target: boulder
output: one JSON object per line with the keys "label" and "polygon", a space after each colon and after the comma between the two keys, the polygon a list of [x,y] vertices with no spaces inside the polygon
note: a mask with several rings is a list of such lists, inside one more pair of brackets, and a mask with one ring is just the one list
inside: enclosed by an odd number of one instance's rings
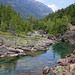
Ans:
{"label": "boulder", "polygon": [[14,49],[20,53],[23,53],[24,51],[20,49]]}
{"label": "boulder", "polygon": [[22,56],[26,56],[28,54],[24,53],[19,53],[18,55]]}
{"label": "boulder", "polygon": [[75,55],[75,49],[73,52],[73,55]]}
{"label": "boulder", "polygon": [[65,33],[64,34],[61,38],[62,38],[61,41],[70,42],[68,43],[75,44],[75,31],[69,31],[71,32],[68,31]]}
{"label": "boulder", "polygon": [[32,51],[36,51],[38,50],[34,47],[30,50]]}
{"label": "boulder", "polygon": [[21,49],[25,51],[31,51],[31,47],[22,47]]}
{"label": "boulder", "polygon": [[45,66],[43,70],[43,71],[44,74],[48,74],[50,70],[51,69],[47,66]]}
{"label": "boulder", "polygon": [[4,45],[2,45],[2,48],[6,48],[6,46]]}
{"label": "boulder", "polygon": [[8,56],[13,57],[15,57],[19,55],[20,54],[11,54]]}
{"label": "boulder", "polygon": [[74,26],[71,24],[68,25],[68,30],[73,31],[75,30],[75,26]]}
{"label": "boulder", "polygon": [[60,59],[56,62],[58,63],[62,66],[66,66],[70,64],[68,62],[70,61],[67,59]]}
{"label": "boulder", "polygon": [[62,75],[72,75],[72,72],[71,74],[68,70],[67,72],[63,72]]}
{"label": "boulder", "polygon": [[8,50],[15,50],[15,48],[7,47]]}
{"label": "boulder", "polygon": [[[55,67],[53,70],[53,73],[56,75],[75,75],[75,51],[73,51],[73,54],[69,55],[70,56],[63,58],[65,59],[60,59],[57,61],[60,65]],[[52,73],[52,75],[53,75],[53,74]]]}
{"label": "boulder", "polygon": [[48,35],[48,39],[55,40],[56,40],[56,37],[53,35]]}
{"label": "boulder", "polygon": [[7,57],[7,53],[5,53],[0,56],[2,58]]}
{"label": "boulder", "polygon": [[57,63],[62,63],[66,61],[65,59],[61,59],[57,60]]}
{"label": "boulder", "polygon": [[64,62],[60,63],[61,66],[68,66],[68,63]]}
{"label": "boulder", "polygon": [[38,46],[34,48],[38,51],[45,51],[46,49],[44,47]]}
{"label": "boulder", "polygon": [[23,53],[23,50],[19,49],[11,48],[6,48],[9,49],[10,52],[21,53]]}
{"label": "boulder", "polygon": [[[65,75],[65,72],[67,72],[68,66],[57,66],[56,68],[55,66],[52,72],[52,75]],[[64,73],[63,74],[63,72],[64,72]]]}
{"label": "boulder", "polygon": [[75,64],[70,64],[69,69],[69,70],[72,74],[75,70]]}

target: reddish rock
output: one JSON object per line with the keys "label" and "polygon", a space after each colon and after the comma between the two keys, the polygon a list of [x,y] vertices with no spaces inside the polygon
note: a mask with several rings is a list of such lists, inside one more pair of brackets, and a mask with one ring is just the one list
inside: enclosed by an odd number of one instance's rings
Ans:
{"label": "reddish rock", "polygon": [[68,70],[67,72],[63,72],[62,75],[72,75],[72,72],[71,74]]}
{"label": "reddish rock", "polygon": [[[63,75],[75,75],[75,51],[72,52],[74,53],[68,56],[70,57],[65,57],[64,59],[60,59],[56,62],[58,63],[62,66],[60,67],[66,67],[68,68],[64,70],[66,71],[65,73],[63,69],[62,74]],[[58,73],[59,69],[58,71],[56,70]],[[57,75],[59,74],[55,74]]]}
{"label": "reddish rock", "polygon": [[62,66],[68,66],[68,63],[64,62],[59,64]]}
{"label": "reddish rock", "polygon": [[48,74],[50,70],[51,69],[47,66],[45,66],[43,72],[43,74]]}
{"label": "reddish rock", "polygon": [[71,73],[75,71],[75,64],[71,64],[69,67],[69,70]]}
{"label": "reddish rock", "polygon": [[75,55],[73,54],[72,53],[70,57],[72,58],[75,58]]}
{"label": "reddish rock", "polygon": [[51,71],[53,71],[53,68],[50,68]]}
{"label": "reddish rock", "polygon": [[65,59],[60,59],[56,62],[58,63],[62,63],[65,62]]}
{"label": "reddish rock", "polygon": [[75,55],[75,49],[73,52],[73,55]]}
{"label": "reddish rock", "polygon": [[75,63],[75,58],[71,58],[71,63]]}
{"label": "reddish rock", "polygon": [[2,48],[6,48],[6,46],[4,45],[2,45]]}
{"label": "reddish rock", "polygon": [[62,75],[66,75],[66,72],[63,72]]}

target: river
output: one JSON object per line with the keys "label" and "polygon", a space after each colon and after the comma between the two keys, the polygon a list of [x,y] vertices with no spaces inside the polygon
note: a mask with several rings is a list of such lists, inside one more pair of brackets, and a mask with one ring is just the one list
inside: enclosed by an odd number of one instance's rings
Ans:
{"label": "river", "polygon": [[[50,46],[48,51],[46,52],[44,52],[37,56],[33,56],[35,57],[31,56],[17,57],[16,57],[11,60],[5,59],[6,60],[1,60],[0,63],[0,75],[43,75],[42,71],[43,73],[43,68],[46,66],[52,67],[52,68],[56,65],[57,65],[56,61],[61,58],[63,58],[67,55],[71,53],[72,53],[75,48],[75,46],[67,43],[62,43],[52,46]],[[51,73],[47,74],[47,75],[51,75],[49,74]],[[39,52],[40,54],[40,51]]]}

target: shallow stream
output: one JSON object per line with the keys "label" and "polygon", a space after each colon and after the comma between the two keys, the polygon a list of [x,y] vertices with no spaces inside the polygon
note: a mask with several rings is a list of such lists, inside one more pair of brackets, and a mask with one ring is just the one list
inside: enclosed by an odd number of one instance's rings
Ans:
{"label": "shallow stream", "polygon": [[[43,75],[43,74],[42,71],[43,73],[43,68],[46,66],[52,67],[52,68],[56,65],[57,65],[56,61],[61,58],[63,58],[67,55],[68,55],[73,52],[73,51],[75,48],[75,46],[73,45],[71,45],[67,43],[62,43],[52,46],[50,46],[48,51],[46,52],[41,52],[41,54],[37,56],[32,57],[34,56],[17,57],[16,57],[10,60],[6,59],[4,60],[0,60],[0,75]],[[51,75],[49,74],[51,73],[47,74],[47,75]],[[37,52],[40,53],[40,52],[41,51]]]}

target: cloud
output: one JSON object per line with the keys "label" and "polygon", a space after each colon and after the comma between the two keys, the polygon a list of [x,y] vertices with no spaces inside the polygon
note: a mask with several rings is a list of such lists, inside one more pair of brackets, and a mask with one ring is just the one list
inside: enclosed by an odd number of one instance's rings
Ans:
{"label": "cloud", "polygon": [[55,12],[57,9],[57,8],[53,3],[52,5],[48,5],[48,7],[53,8],[51,9]]}

